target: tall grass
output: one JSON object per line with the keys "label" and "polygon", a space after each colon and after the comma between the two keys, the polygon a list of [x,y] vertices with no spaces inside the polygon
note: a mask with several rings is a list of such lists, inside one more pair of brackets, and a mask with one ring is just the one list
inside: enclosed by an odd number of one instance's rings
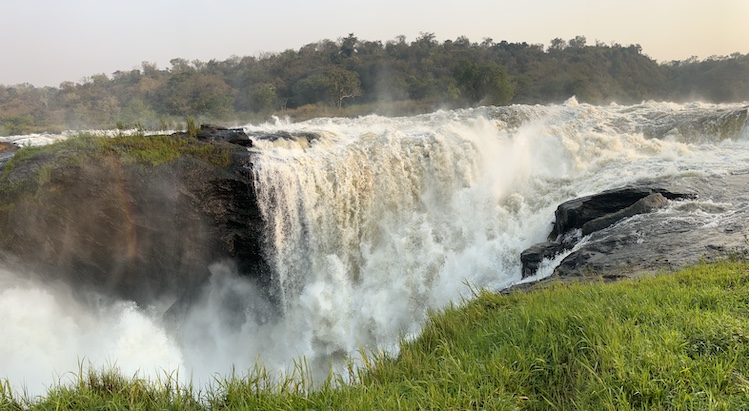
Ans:
{"label": "tall grass", "polygon": [[374,382],[399,381],[403,384],[427,380],[436,374],[442,377],[444,392],[440,406],[472,409],[478,402],[511,399],[522,409],[732,409],[749,406],[747,378],[749,373],[749,269],[746,264],[721,263],[693,268],[675,275],[640,281],[614,284],[559,286],[525,295],[500,296],[484,292],[463,307],[449,309],[435,317],[418,340],[405,344],[398,361],[383,361],[366,380]]}
{"label": "tall grass", "polygon": [[349,369],[351,384],[344,384],[342,376],[333,376],[316,389],[311,389],[302,365],[294,375],[276,379],[260,367],[243,376],[218,377],[214,385],[200,390],[181,386],[173,380],[153,382],[106,372],[82,373],[77,384],[55,387],[44,398],[30,399],[11,393],[7,381],[0,390],[0,406],[4,409],[221,409],[323,409],[368,410],[376,409],[617,410],[726,410],[749,409],[749,264],[742,262],[721,262],[690,268],[676,274],[612,284],[562,284],[528,293],[501,295],[482,291],[469,301],[432,314],[421,335],[413,341],[402,341],[400,353],[395,359],[379,354],[365,355],[362,363]]}

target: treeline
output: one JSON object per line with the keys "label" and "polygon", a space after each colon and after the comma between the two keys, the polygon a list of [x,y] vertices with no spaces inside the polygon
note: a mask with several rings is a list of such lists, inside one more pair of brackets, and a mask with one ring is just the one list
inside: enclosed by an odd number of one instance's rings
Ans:
{"label": "treeline", "polygon": [[243,121],[264,119],[279,113],[301,118],[317,115],[348,115],[375,112],[386,114],[411,114],[441,107],[462,107],[480,105],[526,104],[560,102],[572,96],[583,102],[602,104],[613,102],[632,103],[650,99],[680,101],[697,99],[714,102],[743,101],[749,99],[749,54],[685,60],[659,64],[643,53],[639,45],[606,44],[598,42],[590,46],[582,35],[566,41],[556,37],[549,45],[497,42],[487,38],[478,44],[465,37],[438,42],[433,33],[423,33],[411,43],[402,35],[388,42],[360,40],[352,34],[336,41],[324,40],[306,45],[297,50],[208,62],[173,59],[169,68],[159,69],[156,64],[144,62],[139,69],[94,75],[79,82],[65,82],[56,87],[35,87],[28,84],[0,87],[0,135],[78,128],[140,127],[150,129],[173,128],[188,117],[204,121]]}

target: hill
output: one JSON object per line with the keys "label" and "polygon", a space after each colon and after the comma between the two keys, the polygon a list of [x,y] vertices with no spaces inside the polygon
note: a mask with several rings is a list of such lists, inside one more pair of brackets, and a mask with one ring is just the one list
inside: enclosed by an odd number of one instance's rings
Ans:
{"label": "hill", "polygon": [[464,36],[438,43],[433,33],[425,33],[409,43],[403,35],[387,42],[363,40],[351,34],[334,41],[328,39],[305,45],[297,50],[203,62],[173,59],[169,68],[161,68],[145,61],[139,69],[95,74],[78,82],[64,82],[58,87],[38,88],[28,84],[0,86],[0,135],[85,128],[142,128],[156,130],[181,128],[187,116],[202,122],[261,121],[278,114],[300,120],[316,116],[351,116],[363,114],[405,115],[431,111],[437,108],[523,103],[528,104],[560,102],[574,95],[581,102],[600,104],[615,102],[624,104],[652,100],[684,101],[698,99],[714,102],[744,101],[749,95],[749,55],[714,56],[703,61],[695,59],[659,64],[645,54],[639,45],[603,44],[589,45],[583,35],[567,40],[553,39],[548,46],[539,44],[496,42],[488,38],[477,44]]}

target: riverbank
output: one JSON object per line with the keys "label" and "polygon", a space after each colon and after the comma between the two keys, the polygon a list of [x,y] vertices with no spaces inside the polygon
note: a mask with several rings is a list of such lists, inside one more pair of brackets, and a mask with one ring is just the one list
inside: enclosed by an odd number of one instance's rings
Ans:
{"label": "riverbank", "polygon": [[[295,376],[283,379],[259,369],[227,379],[220,377],[208,388],[179,385],[174,373],[154,382],[112,372],[80,372],[76,380],[52,387],[44,398],[25,398],[9,391],[15,381],[4,381],[0,401],[1,409],[91,409],[95,408],[170,409],[584,409],[738,409],[749,406],[749,307],[746,296],[749,291],[749,263],[743,261],[702,264],[671,274],[613,283],[557,284],[530,292],[506,295],[477,291],[474,299],[433,314],[420,336],[412,341],[402,341],[399,357],[391,358],[373,354],[347,376],[333,376],[312,391],[301,359]],[[352,378],[353,384],[337,384]]]}

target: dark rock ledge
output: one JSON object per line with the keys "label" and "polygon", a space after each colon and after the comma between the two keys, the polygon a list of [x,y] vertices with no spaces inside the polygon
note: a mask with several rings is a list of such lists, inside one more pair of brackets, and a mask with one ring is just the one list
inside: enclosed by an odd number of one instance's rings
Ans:
{"label": "dark rock ledge", "polygon": [[557,266],[550,277],[533,283],[526,283],[510,288],[506,292],[540,286],[551,282],[595,279],[612,280],[638,277],[644,274],[676,270],[698,262],[737,256],[747,257],[749,246],[749,170],[724,175],[694,176],[619,188],[571,200],[559,205],[555,213],[555,220],[547,242],[536,244],[521,253],[523,279],[534,275],[543,259],[551,259],[573,249]]}
{"label": "dark rock ledge", "polygon": [[[252,141],[243,128],[230,128],[213,124],[201,124],[199,130],[195,136],[198,140],[208,142],[223,142],[246,147],[252,147],[253,145]],[[189,132],[178,132],[173,134],[174,136],[183,137],[189,137]]]}
{"label": "dark rock ledge", "polygon": [[695,198],[694,193],[677,193],[661,188],[638,186],[630,186],[606,191],[598,194],[579,198],[568,201],[559,205],[555,213],[555,221],[547,242],[535,244],[521,253],[522,271],[523,278],[534,275],[543,259],[551,259],[560,254],[573,248],[581,238],[606,228],[622,220],[639,214],[648,213],[663,207],[667,204],[669,199]]}
{"label": "dark rock ledge", "polygon": [[[264,224],[257,203],[253,172],[254,156],[247,149],[253,142],[242,129],[230,129],[218,126],[202,126],[197,137],[208,145],[228,153],[228,165],[218,165],[187,154],[171,162],[155,166],[124,162],[117,155],[103,156],[95,161],[72,161],[75,152],[61,150],[24,159],[7,173],[0,172],[0,188],[16,187],[13,196],[0,197],[0,267],[35,276],[44,282],[62,282],[77,291],[92,290],[104,296],[133,301],[142,306],[177,300],[173,311],[184,311],[200,294],[212,276],[209,267],[212,263],[228,261],[266,293],[263,298],[274,301],[271,273],[264,255]],[[30,181],[44,168],[49,170],[49,178],[41,185],[10,183]]]}

